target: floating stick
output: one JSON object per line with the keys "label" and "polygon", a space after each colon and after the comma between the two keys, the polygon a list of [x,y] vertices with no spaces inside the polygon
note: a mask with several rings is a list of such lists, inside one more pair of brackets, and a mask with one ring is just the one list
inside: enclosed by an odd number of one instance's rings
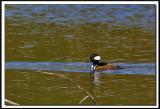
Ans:
{"label": "floating stick", "polygon": [[44,72],[39,70],[37,71],[45,74],[54,75],[65,78],[66,79],[76,85],[78,89],[79,88],[80,89],[88,95],[88,97],[87,96],[83,99],[82,99],[80,103],[86,99],[87,98],[89,97],[94,103],[95,105],[96,103],[96,102],[92,96],[84,89],[77,84],[72,80],[68,78],[63,75],[54,73],[46,72]]}
{"label": "floating stick", "polygon": [[86,99],[90,96],[86,96],[78,103],[80,104]]}
{"label": "floating stick", "polygon": [[13,105],[19,105],[19,104],[14,102],[7,99],[5,99],[5,103],[6,102]]}

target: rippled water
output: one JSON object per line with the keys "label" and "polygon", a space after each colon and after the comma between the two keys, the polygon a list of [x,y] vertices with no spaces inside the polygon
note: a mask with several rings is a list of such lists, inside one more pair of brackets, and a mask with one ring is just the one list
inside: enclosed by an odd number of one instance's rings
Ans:
{"label": "rippled water", "polygon": [[[143,4],[139,5],[135,4],[130,5],[128,4],[75,4],[29,4],[6,4],[5,7],[5,98],[23,105],[77,105],[86,95],[69,81],[55,75],[51,75],[38,72],[38,70],[57,74],[61,74],[71,79],[89,92],[95,99],[98,105],[155,105],[155,78],[156,74],[155,69],[155,12],[156,5],[152,4]],[[125,69],[120,69],[101,71],[95,72],[91,71],[91,63],[85,61],[88,60],[91,53],[96,53],[102,56],[102,61],[110,62],[123,67]],[[93,102],[88,98],[80,105],[93,105]]]}
{"label": "rippled water", "polygon": [[[56,71],[60,71],[75,72],[84,72],[88,73],[92,72],[91,69],[91,65],[93,64],[89,63],[75,62],[74,63],[60,62],[6,62],[5,67],[5,69],[19,69],[36,70],[43,70]],[[100,73],[105,73],[122,74],[134,74],[151,75],[155,75],[155,64],[153,63],[116,63],[118,64],[114,63],[117,65],[125,69],[121,69],[109,70],[100,71]]]}
{"label": "rippled water", "polygon": [[6,61],[14,61],[39,62],[43,62],[48,61],[53,62],[79,62],[88,59],[91,53],[99,53],[103,58],[105,60],[110,62],[111,61],[118,63],[124,62],[137,63],[146,63],[155,62],[155,5],[37,5],[6,5],[5,16],[6,24],[5,22],[6,36]]}

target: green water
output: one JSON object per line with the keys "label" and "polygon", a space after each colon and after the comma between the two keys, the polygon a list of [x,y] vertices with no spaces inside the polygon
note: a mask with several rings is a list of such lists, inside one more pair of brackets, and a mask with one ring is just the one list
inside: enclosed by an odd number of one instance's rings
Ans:
{"label": "green water", "polygon": [[[71,79],[79,85],[90,93],[94,98],[97,103],[97,105],[151,105],[155,104],[155,77],[152,75],[140,75],[118,74],[107,74],[103,73],[98,76],[97,80],[96,81],[90,73],[81,73],[83,72],[78,73],[66,72],[51,72],[58,74],[62,74]],[[78,105],[81,100],[86,96],[87,96],[84,92],[79,89],[71,82],[61,77],[39,73],[37,71],[31,70],[6,70],[6,75],[10,75],[6,78],[6,95],[5,97],[15,101],[23,105]],[[82,105],[92,105],[94,104],[91,99],[88,98],[82,102]]]}

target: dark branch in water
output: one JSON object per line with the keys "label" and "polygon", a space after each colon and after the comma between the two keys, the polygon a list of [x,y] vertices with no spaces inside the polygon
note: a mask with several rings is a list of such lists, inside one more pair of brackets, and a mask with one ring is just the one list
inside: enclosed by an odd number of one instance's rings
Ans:
{"label": "dark branch in water", "polygon": [[80,89],[88,95],[89,96],[87,96],[81,100],[79,104],[83,102],[85,99],[89,97],[94,103],[95,105],[96,103],[96,102],[92,96],[84,89],[77,84],[72,80],[71,79],[64,76],[64,75],[53,73],[47,72],[43,72],[39,70],[37,71],[45,74],[54,75],[65,78],[66,79],[71,82],[75,85],[76,85],[76,87]]}

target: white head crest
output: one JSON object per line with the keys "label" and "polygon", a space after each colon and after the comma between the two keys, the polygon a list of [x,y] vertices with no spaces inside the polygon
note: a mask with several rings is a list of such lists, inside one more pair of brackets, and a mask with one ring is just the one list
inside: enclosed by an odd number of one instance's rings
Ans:
{"label": "white head crest", "polygon": [[100,56],[96,56],[95,55],[94,60],[101,60],[101,57]]}

